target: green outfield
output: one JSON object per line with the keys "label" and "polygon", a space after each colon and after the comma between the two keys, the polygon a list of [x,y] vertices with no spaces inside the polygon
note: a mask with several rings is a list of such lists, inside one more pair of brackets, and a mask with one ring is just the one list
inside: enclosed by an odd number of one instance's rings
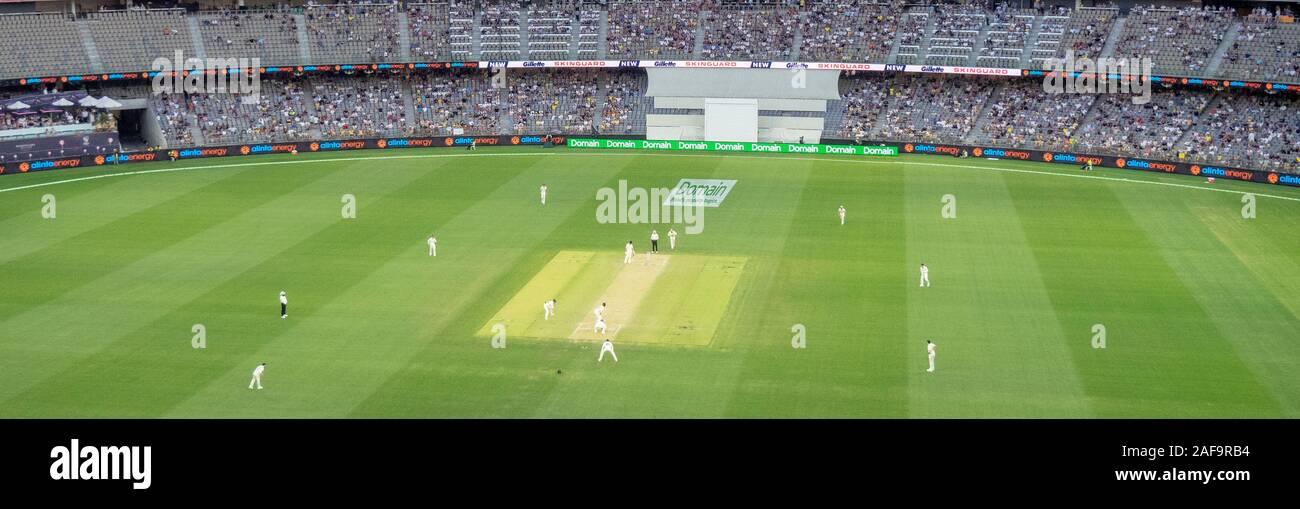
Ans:
{"label": "green outfield", "polygon": [[[279,155],[46,171],[0,178],[0,417],[1029,417],[1298,417],[1300,406],[1300,189],[1111,169],[1082,174],[1074,166],[906,155],[891,157],[636,152],[610,150],[485,148],[476,152],[442,149]],[[680,181],[736,180],[719,207],[705,209],[701,233],[687,233],[687,224],[633,224],[598,220],[598,189],[672,188]],[[647,256],[650,230],[680,232],[677,249]],[[620,362],[596,362],[599,339],[614,339]],[[606,301],[608,334],[593,333],[593,307]],[[261,391],[247,389],[253,366],[268,362]],[[938,344],[936,373],[926,373],[925,340]],[[929,265],[932,288],[917,287],[920,263]],[[1243,218],[1243,193],[1253,193],[1255,217]],[[544,320],[542,302],[558,298],[557,316]],[[287,291],[290,316],[280,319],[277,294]],[[632,239],[638,255],[624,265],[623,244]],[[439,256],[429,257],[425,240],[436,234]],[[550,188],[546,206],[537,199],[543,182]],[[847,208],[847,225],[835,215],[840,204]]]}

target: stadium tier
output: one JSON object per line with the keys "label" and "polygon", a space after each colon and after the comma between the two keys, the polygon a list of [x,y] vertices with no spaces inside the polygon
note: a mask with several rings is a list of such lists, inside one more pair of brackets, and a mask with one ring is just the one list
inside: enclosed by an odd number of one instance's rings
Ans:
{"label": "stadium tier", "polygon": [[[1066,55],[1150,57],[1156,74],[1296,81],[1300,63],[1300,23],[1263,8],[1243,15],[1222,8],[1110,8],[1024,7],[990,3],[914,5],[906,2],[830,1],[743,3],[675,0],[590,2],[456,1],[450,2],[314,4],[253,9],[187,12],[183,9],[104,11],[74,17],[54,14],[0,15],[0,39],[25,51],[1,53],[0,77],[145,70],[160,56],[255,57],[264,65],[463,61],[617,59],[776,60],[1036,69]],[[1300,119],[1294,94],[1276,97],[1230,89],[1156,89],[1149,104],[1134,105],[1123,95],[1049,94],[1037,79],[846,72],[840,78],[840,98],[828,102],[824,112],[765,110],[764,115],[824,119],[819,134],[825,139],[965,144],[1091,153],[1245,167],[1300,174]],[[491,69],[411,72],[363,71],[341,74],[269,75],[262,80],[259,103],[227,95],[151,94],[146,86],[111,89],[114,99],[131,101],[157,128],[154,144],[172,148],[309,139],[393,136],[562,134],[647,135],[647,115],[699,115],[700,107],[655,106],[647,91],[645,70],[509,69],[509,79],[494,84]],[[61,128],[85,124],[77,112],[56,115],[0,116],[9,128]],[[100,84],[60,87],[108,95]],[[34,93],[35,88],[14,87],[5,97]]]}
{"label": "stadium tier", "polygon": [[28,50],[0,55],[0,79],[50,75],[147,70],[155,59],[182,50],[188,57],[261,58],[264,65],[501,60],[632,59],[781,60],[890,63],[1043,69],[1046,59],[1071,51],[1077,56],[1150,57],[1158,75],[1296,81],[1300,63],[1300,24],[1262,9],[1243,17],[1221,8],[1136,8],[1124,14],[1115,8],[1013,7],[1004,3],[916,5],[903,1],[712,2],[691,0],[529,2],[456,0],[449,2],[407,3],[362,2],[262,9],[187,12],[180,9],[140,9],[94,12],[75,17],[58,14],[0,15],[0,39],[5,47]]}
{"label": "stadium tier", "polygon": [[[844,73],[839,80],[840,99],[828,101],[824,114],[799,111],[764,111],[765,116],[824,116],[823,139],[964,144],[1101,154],[1300,173],[1300,98],[1229,90],[1155,88],[1149,104],[1133,105],[1131,96],[1108,94],[1049,94],[1036,79],[867,73]],[[229,94],[150,94],[148,87],[94,89],[93,95],[112,95],[119,100],[141,100],[155,118],[169,148],[318,139],[412,136],[548,134],[646,136],[646,114],[697,114],[701,111],[652,105],[645,70],[545,69],[510,71],[503,87],[495,87],[488,69],[464,69],[416,73],[384,72],[263,79],[258,103],[246,105],[240,96]],[[69,125],[81,122],[75,115],[9,117],[14,127]],[[18,98],[15,91],[2,99]]]}

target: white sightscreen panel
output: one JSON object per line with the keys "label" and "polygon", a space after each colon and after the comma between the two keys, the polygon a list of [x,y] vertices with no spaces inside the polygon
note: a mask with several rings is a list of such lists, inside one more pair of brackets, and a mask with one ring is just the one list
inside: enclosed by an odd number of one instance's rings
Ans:
{"label": "white sightscreen panel", "polygon": [[645,96],[783,99],[813,99],[830,100],[839,99],[838,80],[839,70],[734,69],[664,68],[647,68],[648,84]]}
{"label": "white sightscreen panel", "polygon": [[733,99],[705,98],[705,106],[704,139],[710,141],[725,141],[754,142],[758,141],[758,103],[756,99]]}

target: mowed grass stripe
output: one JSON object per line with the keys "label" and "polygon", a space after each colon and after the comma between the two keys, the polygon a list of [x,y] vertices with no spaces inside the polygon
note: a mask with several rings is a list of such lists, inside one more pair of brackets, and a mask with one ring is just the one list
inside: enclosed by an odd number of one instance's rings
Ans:
{"label": "mowed grass stripe", "polygon": [[[1086,399],[1065,343],[1070,339],[1061,329],[1021,224],[1022,219],[1000,174],[993,176],[952,170],[926,171],[906,175],[908,330],[905,346],[910,380],[910,415],[914,417],[970,418],[1007,416],[1073,418],[1089,416]],[[926,340],[937,343],[936,372],[927,374]],[[924,262],[930,269],[930,287],[920,288],[919,266]],[[1082,342],[1088,337],[1075,335]]]}
{"label": "mowed grass stripe", "polygon": [[[1276,415],[1278,410],[1267,389],[1261,387],[1210,318],[1161,253],[1161,246],[1130,214],[1123,199],[1109,186],[1079,186],[1021,178],[1005,179],[1049,295],[1086,392],[1094,416],[1111,418],[1149,416],[1180,417],[1232,417]],[[1106,328],[1106,349],[1094,349],[1090,341],[1098,324]],[[1063,214],[1062,210],[1087,211],[1086,215]],[[1148,209],[1153,213],[1171,213],[1166,210]],[[1185,194],[1178,199],[1198,199]]]}
{"label": "mowed grass stripe", "polygon": [[[393,234],[395,225],[404,230],[432,201],[423,200],[429,189],[442,184],[438,178],[402,189],[410,208],[386,206],[381,216],[355,226],[374,238],[390,253],[367,264],[368,272],[347,287],[321,293],[331,298],[320,304],[320,311],[288,334],[277,337],[175,410],[170,415],[201,415],[206,409],[235,404],[243,416],[273,411],[282,415],[309,417],[338,417],[347,415],[374,395],[427,345],[447,338],[433,333],[459,316],[464,306],[480,298],[480,293],[563,217],[568,206],[559,204],[539,217],[536,229],[523,224],[505,225],[502,218],[520,218],[525,210],[535,210],[537,178],[529,171],[532,166],[548,164],[542,159],[519,160],[515,167],[499,168],[490,176],[475,174],[487,164],[456,166],[457,180],[474,188],[488,184],[487,193],[463,193],[455,214],[430,227],[440,240],[438,257],[429,257],[419,228],[410,227],[404,234]],[[267,396],[243,389],[238,382],[247,383],[248,371],[259,359],[277,359],[281,367],[279,383],[286,389]],[[483,233],[494,229],[508,235],[485,239]],[[486,341],[478,344],[485,350],[492,350]],[[351,353],[339,358],[337,351]]]}
{"label": "mowed grass stripe", "polygon": [[[750,259],[745,272],[761,273],[765,270],[751,265],[769,260],[776,277],[762,295],[765,304],[761,312],[744,318],[764,326],[753,334],[764,339],[749,350],[729,413],[739,417],[803,417],[898,416],[906,407],[899,385],[904,383],[897,359],[887,344],[897,333],[897,315],[876,306],[899,306],[897,289],[872,283],[881,262],[890,265],[900,244],[890,241],[899,234],[897,187],[878,187],[894,181],[898,172],[835,165],[807,167],[801,183],[773,191],[798,199],[792,206],[770,211],[784,215],[786,228],[774,228],[772,233],[757,227],[753,233],[762,242],[780,236],[771,258]],[[796,324],[806,339],[806,348],[793,348]],[[836,210],[842,204],[848,211],[848,223],[840,226]]]}
{"label": "mowed grass stripe", "polygon": [[[226,178],[212,180],[201,187],[181,190],[165,181],[143,187],[167,199],[105,224],[76,217],[63,217],[55,221],[94,223],[90,230],[51,244],[5,263],[2,268],[12,274],[2,292],[21,297],[22,305],[0,307],[0,323],[18,314],[56,299],[98,279],[166,249],[252,208],[261,206],[319,176],[301,172],[292,178],[278,179],[250,190],[246,183],[228,178],[240,172],[233,172]],[[84,215],[103,213],[110,218],[122,197],[103,195],[100,202],[91,202],[88,196],[72,201],[66,199],[61,202],[63,211],[85,206],[91,210]],[[95,263],[83,263],[88,253],[95,253]],[[57,273],[63,277],[50,278]]]}
{"label": "mowed grass stripe", "polygon": [[[1292,347],[1300,336],[1300,321],[1291,310],[1300,296],[1296,266],[1268,237],[1255,230],[1281,214],[1300,214],[1300,206],[1291,211],[1271,210],[1264,217],[1242,218],[1240,200],[1225,196],[1206,197],[1191,203],[1166,195],[1155,196],[1115,187],[1116,194],[1128,208],[1132,218],[1144,228],[1164,259],[1195,298],[1195,304],[1212,320],[1215,332],[1228,341],[1261,385],[1268,389],[1284,417],[1300,417],[1300,379],[1296,375],[1300,362]],[[1206,377],[1220,377],[1220,373],[1211,371],[1201,374]],[[1225,383],[1237,386],[1240,382],[1230,378]]]}
{"label": "mowed grass stripe", "polygon": [[[579,236],[589,231],[595,208],[595,183],[607,181],[633,160],[625,158],[602,159],[593,157],[576,160],[544,158],[519,180],[527,190],[511,191],[497,204],[486,204],[462,215],[459,230],[470,237],[490,230],[494,241],[509,244],[510,250],[485,252],[475,249],[481,267],[457,269],[457,277],[467,271],[477,271],[483,275],[471,288],[458,289],[457,298],[422,334],[439,340],[427,342],[401,369],[348,415],[355,417],[378,416],[428,417],[433,416],[478,417],[529,416],[553,385],[555,368],[567,365],[575,350],[552,341],[532,342],[509,336],[506,349],[493,349],[488,338],[477,337],[477,330],[549,262],[557,251],[548,246],[557,237]],[[585,311],[561,297],[560,313],[572,317]],[[548,203],[544,208],[537,204],[537,188],[542,182],[549,184]],[[573,225],[579,222],[587,229],[577,230]],[[541,314],[540,300],[534,312]],[[530,346],[545,343],[545,349]],[[409,394],[420,394],[414,402]]]}
{"label": "mowed grass stripe", "polygon": [[[52,337],[43,356],[57,357],[41,364],[39,373],[0,387],[8,415],[143,416],[158,415],[169,403],[189,396],[209,374],[203,357],[247,341],[259,341],[275,332],[265,326],[281,326],[275,299],[280,288],[293,289],[292,266],[269,262],[279,253],[341,220],[341,194],[386,193],[421,174],[417,171],[399,172],[382,179],[357,179],[347,164],[249,177],[249,187],[277,187],[276,180],[287,179],[300,185],[288,185],[279,197],[230,216],[227,220],[118,270],[11,321],[18,336]],[[208,350],[193,350],[190,345],[193,324],[204,324],[213,337]],[[252,316],[275,318],[262,327],[249,327],[223,320],[240,311]],[[211,299],[219,288],[240,294],[234,299]],[[310,303],[310,293],[293,294],[298,305]],[[319,263],[320,250],[310,254]]]}
{"label": "mowed grass stripe", "polygon": [[[723,417],[742,359],[735,351],[720,352],[717,343],[706,349],[691,348],[696,354],[684,355],[669,345],[644,345],[620,342],[617,347],[622,362],[614,367],[607,358],[604,364],[596,364],[597,345],[577,345],[567,363],[561,366],[565,374],[558,377],[544,400],[531,415],[537,417],[579,416],[596,417],[634,416],[643,417]],[[757,225],[751,222],[761,210],[736,199],[742,196],[751,199],[773,198],[779,207],[779,198],[769,196],[758,187],[744,188],[778,172],[772,167],[758,169],[741,161],[713,158],[679,158],[666,165],[661,158],[647,156],[638,158],[621,173],[602,185],[617,189],[619,179],[626,179],[631,186],[671,188],[682,178],[740,179],[738,186],[722,207],[705,210],[702,233],[688,234],[683,224],[592,224],[592,216],[576,217],[561,233],[588,232],[573,241],[599,245],[603,249],[620,249],[625,240],[632,239],[640,254],[647,250],[650,231],[656,228],[661,235],[660,249],[668,249],[667,231],[670,226],[680,232],[678,254],[715,254],[737,249],[749,249],[754,237],[745,234]],[[592,201],[588,214],[595,214],[596,202]],[[747,344],[732,346],[737,349],[747,348]],[[563,241],[567,235],[551,239]],[[691,401],[691,405],[682,405],[680,401]],[[738,238],[744,245],[732,244]]]}
{"label": "mowed grass stripe", "polygon": [[[241,169],[227,172],[212,172],[202,175],[188,175],[169,178],[124,178],[106,182],[65,185],[57,188],[24,190],[0,195],[0,231],[14,232],[0,237],[0,264],[8,264],[20,259],[29,260],[33,253],[43,252],[101,228],[120,222],[135,215],[164,205],[180,196],[235,178],[244,173]],[[43,198],[47,193],[54,196],[56,217],[52,219],[42,217]]]}

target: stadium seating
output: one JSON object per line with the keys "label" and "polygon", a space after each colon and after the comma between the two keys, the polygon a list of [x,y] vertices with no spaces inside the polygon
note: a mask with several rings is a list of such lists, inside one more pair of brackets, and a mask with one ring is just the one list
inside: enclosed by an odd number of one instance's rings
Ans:
{"label": "stadium seating", "polygon": [[522,21],[527,11],[525,3],[520,0],[500,2],[485,2],[479,15],[481,59],[490,60],[519,60],[523,58],[522,39]]}
{"label": "stadium seating", "polygon": [[[264,65],[460,59],[464,60],[657,59],[680,58],[874,62],[1042,68],[1052,56],[1098,57],[1110,43],[1118,56],[1152,57],[1157,73],[1300,81],[1300,23],[1262,8],[1244,16],[1216,8],[1134,8],[1116,31],[1121,12],[1113,8],[1016,8],[1005,4],[923,5],[867,0],[740,4],[696,0],[523,2],[519,0],[431,0],[427,3],[359,3],[260,10],[193,12],[137,9],[88,13],[76,19],[60,14],[0,15],[0,41],[23,46],[23,51],[0,53],[0,76],[55,75],[70,70],[137,71],[179,49],[189,56],[261,58]],[[1062,150],[1300,171],[1300,117],[1294,96],[1253,94],[1237,90],[1157,89],[1149,105],[1133,105],[1127,95],[1046,94],[1038,81],[846,72],[840,81],[841,99],[828,102],[825,138],[963,143]],[[110,92],[115,97],[146,97],[170,146],[293,140],[326,137],[567,132],[572,133],[643,134],[651,100],[645,97],[646,74],[638,70],[514,70],[499,84],[482,70],[264,78],[261,103],[245,104],[239,96],[150,95],[145,84]],[[39,119],[0,115],[0,127],[78,120],[55,116]]]}
{"label": "stadium seating", "polygon": [[1180,9],[1135,7],[1127,17],[1123,33],[1116,45],[1114,58],[1143,57],[1152,59],[1154,73],[1184,76],[1202,75],[1206,70],[1212,56],[1221,42],[1225,28],[1231,25],[1231,11],[1215,8],[1195,8],[1191,7]]}
{"label": "stadium seating", "polygon": [[1300,23],[1279,23],[1277,17],[1265,13],[1248,16],[1243,22],[1242,29],[1225,55],[1222,63],[1220,75],[1228,78],[1256,80],[1264,79],[1291,82],[1300,81]]}
{"label": "stadium seating", "polygon": [[436,135],[471,134],[499,134],[501,91],[491,87],[485,74],[476,72],[451,73],[413,76],[411,83],[416,134]]}
{"label": "stadium seating", "polygon": [[1085,58],[1095,59],[1100,56],[1119,16],[1118,10],[1107,8],[1081,8],[1071,12],[1056,54],[1057,58],[1063,58],[1069,53],[1073,54],[1075,58]]}
{"label": "stadium seating", "polygon": [[955,5],[939,10],[935,16],[933,30],[927,42],[927,50],[923,63],[929,65],[966,65],[976,49],[978,40],[988,24],[989,13],[979,6],[971,5]]}
{"label": "stadium seating", "polygon": [[1170,158],[1178,141],[1191,126],[1210,100],[1211,94],[1195,90],[1166,91],[1158,90],[1153,93],[1150,104],[1133,105],[1129,96],[1114,94],[1100,96],[1097,100],[1095,116],[1074,132],[1074,145],[1080,152],[1091,153],[1114,154],[1128,157],[1155,158]]}
{"label": "stadium seating", "polygon": [[776,60],[789,58],[792,49],[795,31],[798,24],[798,12],[791,8],[754,8],[735,6],[714,6],[705,16],[702,58],[709,60],[724,60],[745,59]]}
{"label": "stadium seating", "polygon": [[416,60],[446,60],[452,58],[449,36],[449,18],[450,10],[448,4],[441,3],[437,4],[407,4],[408,29],[410,40],[410,56]]}
{"label": "stadium seating", "polygon": [[1098,96],[1091,94],[1050,94],[1044,91],[1040,83],[1036,81],[1018,81],[1000,86],[988,105],[985,123],[974,134],[973,141],[994,146],[1051,150],[1069,150],[1071,145],[1070,137],[1081,124]]}
{"label": "stadium seating", "polygon": [[397,8],[395,4],[357,4],[308,5],[304,11],[313,64],[365,63],[394,61],[400,58]]}
{"label": "stadium seating", "polygon": [[298,26],[295,16],[291,12],[265,11],[226,11],[197,14],[206,57],[227,58],[259,58],[262,65],[289,65],[301,62],[298,35]]}
{"label": "stadium seating", "polygon": [[[58,75],[74,69],[91,70],[91,64],[77,26],[69,17],[61,14],[20,14],[16,15],[0,15],[0,40],[8,50],[0,52],[0,77],[20,77]],[[41,41],[37,45],[30,41]]]}
{"label": "stadium seating", "polygon": [[1264,95],[1250,95],[1222,93],[1197,120],[1177,148],[1179,158],[1194,163],[1255,168],[1292,172],[1300,172],[1300,116],[1296,110],[1299,105],[1296,100]]}
{"label": "stadium seating", "polygon": [[95,47],[105,72],[150,70],[153,60],[160,58],[173,60],[175,51],[182,51],[185,58],[201,56],[197,50],[183,9],[152,10],[133,9],[125,11],[109,11],[92,13],[87,16],[86,21],[94,40]]}
{"label": "stadium seating", "polygon": [[699,12],[694,2],[683,0],[639,2],[617,0],[610,3],[608,13],[607,56],[614,59],[637,58],[657,59],[690,57],[693,51],[699,25]]}

